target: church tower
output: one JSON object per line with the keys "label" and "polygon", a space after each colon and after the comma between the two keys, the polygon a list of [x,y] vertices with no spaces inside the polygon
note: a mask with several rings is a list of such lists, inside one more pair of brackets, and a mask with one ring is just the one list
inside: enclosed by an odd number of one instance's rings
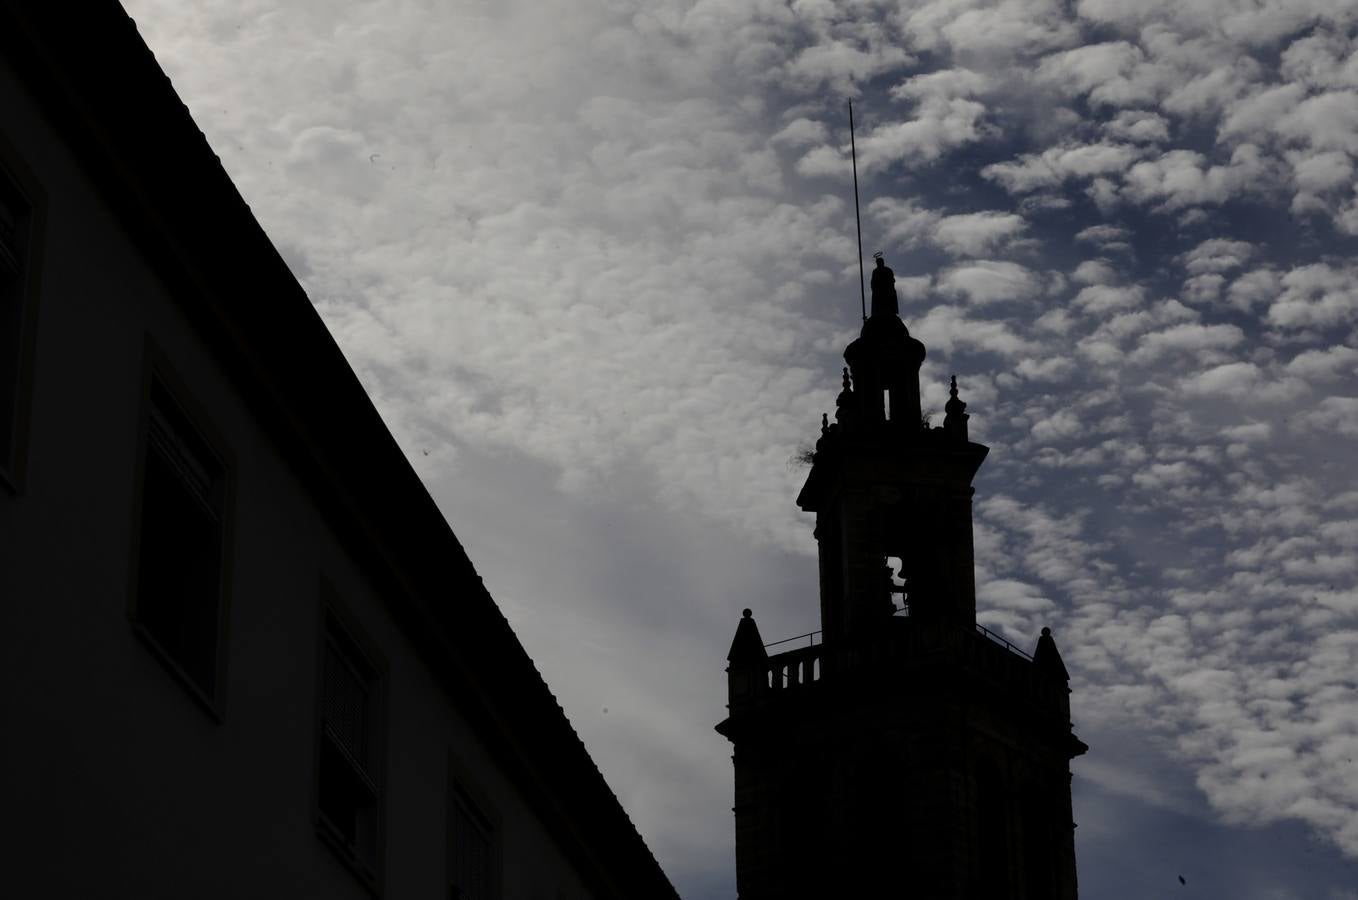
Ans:
{"label": "church tower", "polygon": [[919,372],[926,350],[900,320],[892,270],[879,257],[872,278],[872,308],[859,337],[849,344],[834,424],[825,420],[798,506],[816,514],[822,630],[804,645],[764,645],[750,610],[744,610],[728,656],[729,715],[717,728],[734,746],[738,900],[858,897],[942,900],[1073,900],[1077,897],[1069,763],[1088,749],[1071,731],[1068,676],[1048,628],[1043,628],[1031,656],[977,624],[971,513],[972,480],[989,449],[968,439],[967,416],[954,379],[942,427],[933,427],[921,417]]}

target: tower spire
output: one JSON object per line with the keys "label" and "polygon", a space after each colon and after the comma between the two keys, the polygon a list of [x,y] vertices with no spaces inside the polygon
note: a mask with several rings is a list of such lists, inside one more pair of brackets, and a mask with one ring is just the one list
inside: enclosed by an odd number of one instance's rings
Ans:
{"label": "tower spire", "polygon": [[900,317],[894,274],[880,252],[874,255],[876,262],[871,281],[872,295],[872,313],[863,323],[860,337],[847,347],[844,354],[852,375],[859,404],[856,414],[860,422],[868,427],[876,427],[889,420],[895,427],[910,430],[918,429],[921,421],[920,405],[919,370],[925,356],[925,346],[911,335]]}

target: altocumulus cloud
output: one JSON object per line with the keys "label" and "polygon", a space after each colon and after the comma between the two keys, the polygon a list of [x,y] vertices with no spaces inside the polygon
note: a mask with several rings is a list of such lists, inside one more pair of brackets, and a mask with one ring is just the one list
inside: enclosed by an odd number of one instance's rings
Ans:
{"label": "altocumulus cloud", "polygon": [[[1052,624],[1075,679],[1076,723],[1096,747],[1132,741],[1146,750],[1135,771],[1092,763],[1076,772],[1117,796],[1169,797],[1186,771],[1199,800],[1160,803],[1233,826],[1299,823],[1340,853],[1358,858],[1358,615],[1351,446],[1358,433],[1358,201],[1352,177],[1358,146],[1358,6],[1321,0],[800,2],[286,3],[255,0],[234,6],[138,0],[127,5],[247,199],[300,278],[402,443],[432,482],[452,484],[477,457],[506,455],[550,473],[547,491],[710,528],[782,559],[812,553],[808,524],[791,507],[801,474],[788,464],[837,391],[838,353],[853,331],[857,293],[843,100],[856,99],[868,242],[885,250],[901,280],[906,322],[927,345],[925,406],[940,407],[947,374],[958,373],[976,436],[995,448],[977,486],[977,556],[984,621],[1023,643]],[[542,638],[533,621],[508,610],[643,831],[682,885],[729,884],[729,834],[709,827],[729,807],[728,757],[704,736],[721,703],[679,672],[696,661],[635,650],[646,614],[676,630],[664,652],[703,646],[716,672],[735,603],[699,595],[683,615],[650,607],[640,591],[580,610],[645,713],[618,748],[583,715],[597,677]],[[803,595],[784,602],[810,630],[814,604]]]}

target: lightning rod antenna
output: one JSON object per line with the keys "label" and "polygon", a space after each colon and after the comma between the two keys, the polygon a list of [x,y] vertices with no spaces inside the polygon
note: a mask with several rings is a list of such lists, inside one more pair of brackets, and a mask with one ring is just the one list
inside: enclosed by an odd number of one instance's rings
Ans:
{"label": "lightning rod antenna", "polygon": [[851,138],[851,157],[852,161],[858,253],[858,257],[860,273],[860,301],[863,322],[867,319],[864,279],[861,231],[861,218],[856,161],[856,147],[854,135],[854,123],[852,101],[848,100],[848,104]]}

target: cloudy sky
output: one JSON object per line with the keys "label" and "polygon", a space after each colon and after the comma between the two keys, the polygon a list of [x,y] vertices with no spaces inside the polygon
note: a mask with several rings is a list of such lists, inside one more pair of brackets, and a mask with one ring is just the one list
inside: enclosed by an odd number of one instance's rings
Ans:
{"label": "cloudy sky", "polygon": [[1358,898],[1358,358],[1358,54],[1358,5],[1351,0],[791,0],[199,0],[126,0],[129,11],[245,197],[302,282],[648,842],[688,900],[734,896],[730,748],[711,728],[724,715],[724,655],[742,606],[752,606],[767,641],[818,627],[812,525],[792,503],[805,472],[794,460],[834,402],[842,349],[856,331],[858,292],[845,100],[855,99],[866,250],[882,249],[897,272],[906,323],[926,343],[925,408],[941,411],[947,374],[958,373],[974,436],[993,448],[977,481],[976,532],[981,621],[1026,646],[1050,624],[1071,670],[1076,729],[1093,750],[1074,765],[1080,877],[1086,897]]}

